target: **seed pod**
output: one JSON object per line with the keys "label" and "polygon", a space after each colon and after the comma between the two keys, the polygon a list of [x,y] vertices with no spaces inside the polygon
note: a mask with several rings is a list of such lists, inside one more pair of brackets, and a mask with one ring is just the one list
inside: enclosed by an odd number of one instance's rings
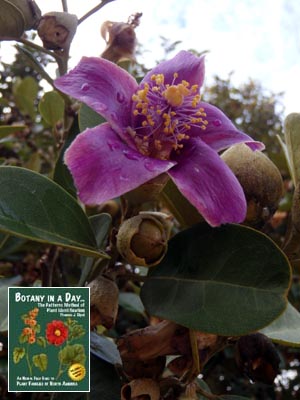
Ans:
{"label": "seed pod", "polygon": [[106,42],[107,46],[101,55],[101,57],[109,60],[116,63],[123,60],[134,60],[135,56],[134,55],[137,41],[136,40],[136,35],[134,29],[139,24],[139,20],[142,14],[137,13],[129,18],[128,23],[118,22],[106,21],[102,24],[100,32],[102,37]]}
{"label": "seed pod", "polygon": [[49,12],[51,13],[44,14],[41,19],[38,28],[38,34],[43,42],[43,46],[47,49],[52,50],[64,50],[69,48],[73,38],[77,30],[78,20],[76,15],[63,12]]}
{"label": "seed pod", "polygon": [[244,191],[247,202],[247,214],[245,222],[250,225],[256,225],[267,220],[274,213],[283,194],[283,183],[281,175],[278,169],[272,161],[264,154],[258,151],[252,151],[246,144],[238,144],[230,148],[222,154],[222,158],[234,173],[239,181]]}
{"label": "seed pod", "polygon": [[99,277],[89,283],[90,291],[90,304],[93,311],[93,316],[94,322],[92,328],[95,325],[100,324],[104,326],[108,329],[112,328],[114,325],[116,320],[118,309],[118,301],[119,291],[117,286],[115,282],[103,276],[99,276]]}
{"label": "seed pod", "polygon": [[236,345],[236,361],[240,370],[247,375],[252,380],[262,382],[268,384],[273,384],[275,378],[279,372],[279,366],[280,360],[275,347],[271,341],[264,335],[260,333],[256,333],[244,336],[239,339]]}
{"label": "seed pod", "polygon": [[144,397],[150,400],[160,400],[160,392],[159,385],[154,380],[145,378],[143,379],[137,379],[130,382],[122,387],[121,392],[121,400],[131,400],[143,398],[140,396],[146,396]]}
{"label": "seed pod", "polygon": [[1,11],[0,18],[0,37],[13,39],[16,38],[20,38],[26,30],[35,29],[37,26],[41,17],[41,12],[39,8],[36,3],[32,0],[0,0],[0,7]]}
{"label": "seed pod", "polygon": [[169,217],[164,214],[160,213],[141,212],[140,214],[124,221],[119,230],[117,237],[117,248],[122,257],[128,262],[135,265],[150,267],[158,264],[162,259],[166,253],[167,249],[167,241],[169,237],[170,230],[170,226],[166,219]]}

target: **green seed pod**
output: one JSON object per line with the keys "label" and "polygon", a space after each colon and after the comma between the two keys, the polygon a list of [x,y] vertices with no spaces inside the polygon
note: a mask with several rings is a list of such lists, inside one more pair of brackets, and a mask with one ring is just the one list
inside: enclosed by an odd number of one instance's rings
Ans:
{"label": "green seed pod", "polygon": [[117,247],[119,252],[124,259],[131,264],[148,267],[156,265],[160,262],[166,253],[167,249],[167,243],[170,231],[170,225],[165,214],[152,212],[141,212],[140,214],[124,221],[119,230],[117,237]]}
{"label": "green seed pod", "polygon": [[77,29],[78,24],[78,20],[76,15],[63,12],[49,12],[51,13],[44,14],[41,19],[38,28],[38,34],[43,42],[43,46],[47,49],[54,50],[64,50],[69,48]]}
{"label": "green seed pod", "polygon": [[281,175],[278,169],[272,161],[264,154],[258,151],[252,151],[246,144],[238,144],[230,148],[223,153],[221,157],[235,174],[241,185],[244,191],[248,206],[247,210],[247,214],[245,222],[250,225],[256,225],[268,219],[274,213],[283,194],[283,183]]}
{"label": "green seed pod", "polygon": [[1,11],[0,16],[0,38],[9,39],[13,39],[20,38],[26,30],[35,29],[37,26],[41,17],[41,12],[39,8],[36,3],[32,0],[0,0],[0,7]]}

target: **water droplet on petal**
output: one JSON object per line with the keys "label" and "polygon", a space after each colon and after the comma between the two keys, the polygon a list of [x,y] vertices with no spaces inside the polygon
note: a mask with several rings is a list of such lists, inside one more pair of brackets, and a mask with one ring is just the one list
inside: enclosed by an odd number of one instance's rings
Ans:
{"label": "water droplet on petal", "polygon": [[129,150],[123,150],[123,154],[126,155],[124,156],[130,160],[138,160],[140,159],[140,155],[136,153],[134,153]]}
{"label": "water droplet on petal", "polygon": [[119,92],[117,92],[117,101],[120,103],[124,103],[125,99],[125,97],[123,93]]}
{"label": "water droplet on petal", "polygon": [[84,83],[83,85],[82,83],[81,89],[82,91],[86,92],[90,89],[90,85],[88,83]]}
{"label": "water droplet on petal", "polygon": [[146,160],[144,164],[144,165],[147,170],[152,172],[156,170],[157,168],[157,164],[156,162],[149,159],[150,160]]}
{"label": "water droplet on petal", "polygon": [[130,179],[128,177],[124,175],[120,175],[120,180],[124,181],[128,181]]}
{"label": "water droplet on petal", "polygon": [[213,120],[213,122],[212,122],[214,126],[218,127],[222,125],[222,121],[219,119],[215,119],[217,120]]}
{"label": "water droplet on petal", "polygon": [[106,111],[107,111],[108,107],[104,104],[97,104],[97,111],[98,113],[102,113]]}
{"label": "water droplet on petal", "polygon": [[118,150],[120,147],[118,143],[112,141],[108,141],[107,144],[109,147],[109,148],[111,151]]}
{"label": "water droplet on petal", "polygon": [[198,167],[194,167],[194,171],[197,173],[201,172],[200,171]]}

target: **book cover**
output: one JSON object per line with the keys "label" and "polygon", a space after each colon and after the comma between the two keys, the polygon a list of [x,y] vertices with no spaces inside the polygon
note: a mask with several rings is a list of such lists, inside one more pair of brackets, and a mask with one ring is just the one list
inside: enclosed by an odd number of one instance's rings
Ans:
{"label": "book cover", "polygon": [[9,391],[18,392],[48,392],[89,392],[89,287],[80,288],[12,287],[9,290],[9,297],[8,344],[9,352],[8,381]]}

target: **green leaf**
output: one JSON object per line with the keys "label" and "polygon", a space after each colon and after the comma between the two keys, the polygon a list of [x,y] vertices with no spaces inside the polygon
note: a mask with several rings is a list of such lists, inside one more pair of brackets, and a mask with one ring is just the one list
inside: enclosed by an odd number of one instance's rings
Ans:
{"label": "green leaf", "polygon": [[13,362],[16,364],[20,362],[23,357],[24,357],[26,353],[24,348],[16,347],[15,347],[13,351]]}
{"label": "green leaf", "polygon": [[40,369],[41,372],[46,371],[48,366],[48,358],[46,354],[42,353],[35,355],[32,358],[33,363],[36,367]]}
{"label": "green leaf", "polygon": [[165,203],[172,213],[183,227],[188,227],[195,224],[203,221],[202,217],[197,210],[181,193],[176,186],[172,180],[169,180],[161,194],[162,201]]}
{"label": "green leaf", "polygon": [[64,162],[64,156],[65,152],[75,138],[79,132],[78,122],[76,118],[70,130],[63,146],[61,149],[60,154],[57,160],[54,171],[53,180],[72,195],[75,198],[77,198],[77,191],[74,184],[72,176],[69,170]]}
{"label": "green leaf", "polygon": [[39,111],[41,115],[48,125],[54,128],[60,120],[62,123],[64,116],[64,111],[65,105],[63,99],[57,91],[53,90],[53,91],[45,93],[39,103]]}
{"label": "green leaf", "polygon": [[80,108],[79,115],[79,124],[80,132],[81,132],[88,128],[92,128],[105,122],[105,119],[99,114],[85,104],[83,103]]}
{"label": "green leaf", "polygon": [[24,125],[1,125],[0,128],[0,138],[3,138],[10,135],[10,134],[21,131],[27,127]]}
{"label": "green leaf", "polygon": [[83,345],[79,344],[75,344],[73,345],[69,345],[65,346],[61,351],[60,349],[58,356],[59,360],[62,364],[66,364],[69,365],[75,363],[79,363],[84,364],[86,359],[85,350]]}
{"label": "green leaf", "polygon": [[45,337],[39,336],[41,337],[37,337],[36,343],[42,347],[44,347],[45,348],[47,344]]}
{"label": "green leaf", "polygon": [[250,228],[237,225],[227,225],[216,228],[212,228],[204,224],[199,224],[176,235],[170,240],[167,254],[159,265],[150,269],[148,278],[141,289],[141,298],[149,314],[174,321],[186,327],[205,332],[228,336],[240,336],[259,329],[269,324],[285,310],[287,303],[286,295],[290,284],[290,266],[286,257],[268,237]]}
{"label": "green leaf", "polygon": [[300,180],[300,113],[290,113],[286,118],[284,122],[284,130],[286,145],[286,149],[285,154],[295,187]]}
{"label": "green leaf", "polygon": [[120,354],[116,345],[113,341],[104,336],[99,335],[95,332],[91,332],[90,337],[90,349],[91,353],[110,364],[115,365],[121,365],[122,363],[121,359]]}
{"label": "green leaf", "polygon": [[140,314],[144,314],[144,306],[140,299],[140,298],[136,293],[128,292],[120,292],[119,297],[119,305],[126,309],[128,311]]}
{"label": "green leaf", "polygon": [[0,185],[1,189],[0,206],[0,230],[10,233],[16,236],[24,237],[36,241],[49,243],[73,249],[83,254],[95,257],[108,257],[104,252],[100,252],[97,248],[95,238],[87,217],[78,203],[65,191],[58,185],[46,177],[23,168],[2,166],[0,169]]}
{"label": "green leaf", "polygon": [[[97,247],[100,250],[104,250],[106,246],[108,236],[110,231],[112,220],[111,215],[104,213],[96,215],[89,218],[90,223],[96,239]],[[82,260],[82,273],[80,279],[79,286],[84,285],[93,270],[94,264],[94,259],[90,257],[87,257]]]}
{"label": "green leaf", "polygon": [[110,364],[95,356],[91,353],[91,366],[90,379],[91,391],[89,395],[91,400],[120,400],[121,382],[119,375],[114,365]]}
{"label": "green leaf", "polygon": [[23,79],[16,81],[13,88],[13,93],[15,97],[15,101],[22,113],[27,114],[34,120],[36,112],[35,106],[35,102],[38,92],[38,83],[32,76],[28,76]]}
{"label": "green leaf", "polygon": [[300,313],[289,303],[284,313],[281,315],[269,325],[259,331],[264,334],[274,341],[284,345],[292,346],[296,347],[300,347]]}

